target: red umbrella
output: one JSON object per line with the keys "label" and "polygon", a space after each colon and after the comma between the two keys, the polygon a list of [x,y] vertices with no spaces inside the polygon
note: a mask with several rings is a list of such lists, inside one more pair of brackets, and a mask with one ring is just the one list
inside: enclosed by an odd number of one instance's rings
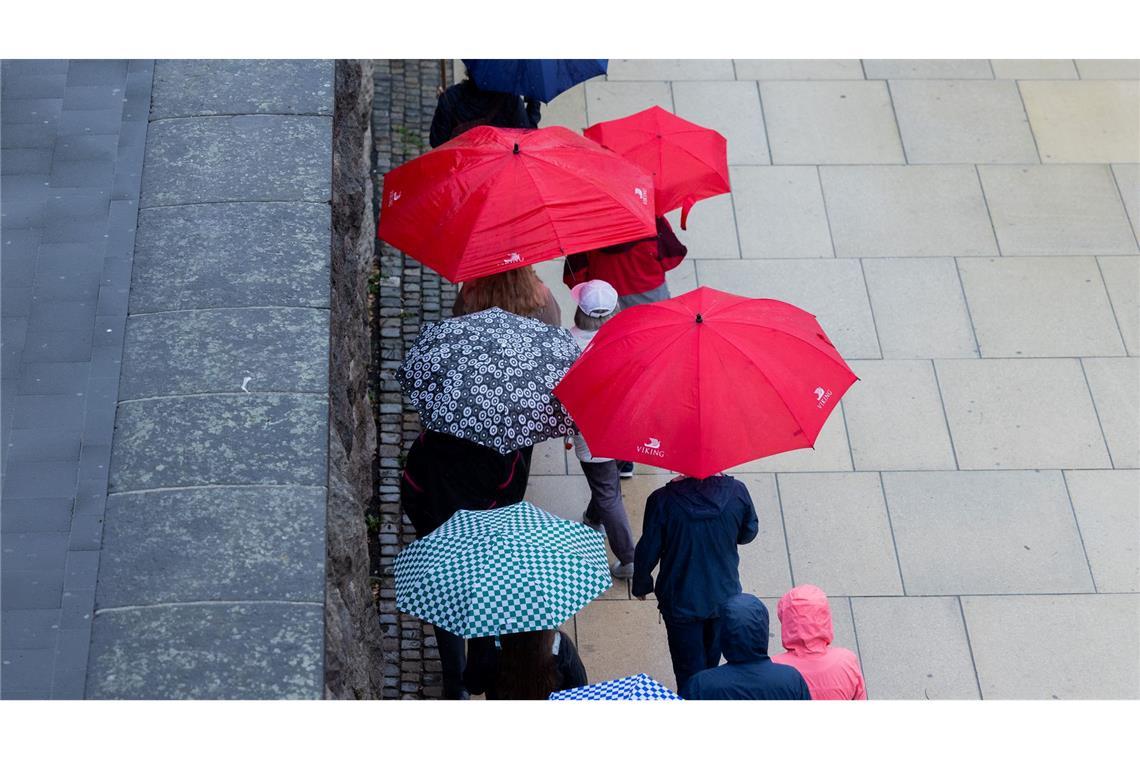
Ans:
{"label": "red umbrella", "polygon": [[463,281],[570,254],[656,235],[652,180],[645,171],[595,143],[561,126],[529,131],[482,126],[470,130],[385,175],[377,236],[454,281]]}
{"label": "red umbrella", "polygon": [[678,297],[624,310],[605,325],[554,390],[580,429],[591,451],[597,455],[641,462],[703,478],[740,463],[789,450],[813,446],[821,427],[856,378],[811,314],[779,300],[745,298],[704,287]]}
{"label": "red umbrella", "polygon": [[585,136],[617,152],[653,175],[657,214],[661,215],[677,207],[682,207],[681,228],[685,229],[689,210],[696,201],[730,191],[725,138],[717,132],[680,118],[656,106],[630,116],[597,124],[583,131]]}

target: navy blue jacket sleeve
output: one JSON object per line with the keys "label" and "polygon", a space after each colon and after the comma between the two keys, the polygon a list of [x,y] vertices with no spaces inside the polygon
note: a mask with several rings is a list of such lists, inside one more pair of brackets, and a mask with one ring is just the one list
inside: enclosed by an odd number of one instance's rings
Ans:
{"label": "navy blue jacket sleeve", "polygon": [[647,499],[643,525],[642,535],[635,548],[635,565],[632,586],[633,596],[644,596],[653,591],[653,580],[652,573],[660,559],[663,542],[661,521],[660,494],[656,491]]}
{"label": "navy blue jacket sleeve", "polygon": [[737,540],[737,544],[741,545],[749,543],[754,540],[758,533],[758,517],[753,503],[745,485],[737,481],[739,496],[744,506],[745,510],[744,520],[742,521]]}

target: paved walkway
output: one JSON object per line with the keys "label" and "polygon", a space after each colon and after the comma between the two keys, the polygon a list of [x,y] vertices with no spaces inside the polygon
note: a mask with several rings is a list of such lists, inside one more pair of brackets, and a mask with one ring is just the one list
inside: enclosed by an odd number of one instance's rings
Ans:
{"label": "paved walkway", "polygon": [[[787,300],[814,312],[860,378],[823,430],[815,450],[789,453],[737,468],[761,514],[761,535],[741,552],[744,589],[772,603],[793,584],[815,583],[831,594],[838,643],[860,653],[871,699],[1140,697],[1140,491],[1138,255],[1136,225],[1140,224],[1140,61],[612,61],[608,75],[563,94],[544,110],[543,124],[580,128],[656,104],[727,136],[733,194],[697,204],[689,219],[689,259],[669,277],[674,296],[699,285]],[[593,682],[642,671],[672,685],[665,635],[653,601],[632,601],[623,582],[569,623]],[[576,461],[555,440],[537,448],[528,499],[577,520],[589,495]],[[639,464],[637,476],[622,487],[637,533],[646,496],[669,476]],[[538,267],[560,300],[567,325],[574,313],[556,261]]]}
{"label": "paved walkway", "polygon": [[4,699],[83,698],[85,681],[127,307],[153,66],[149,61],[100,60],[4,61],[0,74],[2,81],[2,179],[3,363],[2,459],[3,465],[1,695]]}

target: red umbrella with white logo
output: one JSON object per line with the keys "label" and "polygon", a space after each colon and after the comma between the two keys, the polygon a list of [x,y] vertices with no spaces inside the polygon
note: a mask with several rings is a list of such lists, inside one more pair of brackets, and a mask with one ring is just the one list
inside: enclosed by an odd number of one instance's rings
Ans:
{"label": "red umbrella with white logo", "polygon": [[567,255],[656,235],[653,181],[648,172],[598,144],[560,126],[528,131],[481,126],[470,130],[385,175],[377,236],[456,283]]}
{"label": "red umbrella with white logo", "polygon": [[645,463],[702,478],[741,463],[789,450],[812,447],[825,421],[857,378],[824,333],[814,316],[792,305],[777,300],[745,298],[703,286],[676,298],[626,309],[605,324],[554,391],[576,423],[594,455]]}

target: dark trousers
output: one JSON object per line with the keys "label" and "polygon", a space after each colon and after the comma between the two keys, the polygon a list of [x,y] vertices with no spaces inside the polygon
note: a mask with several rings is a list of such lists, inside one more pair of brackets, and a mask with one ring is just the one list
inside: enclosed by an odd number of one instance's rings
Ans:
{"label": "dark trousers", "polygon": [[440,657],[444,699],[462,699],[465,691],[463,684],[463,675],[466,665],[466,658],[465,639],[442,629],[433,625]]}
{"label": "dark trousers", "polygon": [[586,517],[592,522],[604,525],[611,549],[619,561],[624,564],[632,563],[634,559],[634,544],[631,529],[622,498],[619,476],[616,462],[611,460],[602,462],[579,462],[590,487],[591,499],[586,510]]}
{"label": "dark trousers", "polygon": [[721,654],[719,618],[680,622],[670,621],[668,617],[663,616],[667,632],[668,643],[678,691],[682,689],[690,677],[703,670],[715,667],[719,664]]}

